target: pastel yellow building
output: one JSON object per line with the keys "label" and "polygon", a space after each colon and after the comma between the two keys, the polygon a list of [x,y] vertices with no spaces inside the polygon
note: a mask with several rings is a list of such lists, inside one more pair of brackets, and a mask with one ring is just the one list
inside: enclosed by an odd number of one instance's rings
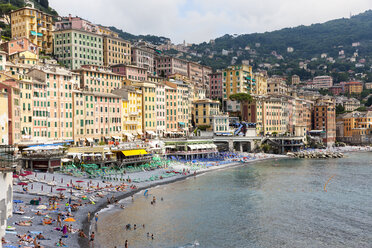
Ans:
{"label": "pastel yellow building", "polygon": [[130,42],[117,37],[108,36],[104,35],[106,36],[103,36],[103,58],[104,66],[109,66],[119,64],[131,65],[131,44]]}
{"label": "pastel yellow building", "polygon": [[268,88],[267,82],[267,78],[264,74],[260,73],[254,73],[254,78],[255,82],[253,84],[252,95],[261,96],[263,96],[267,94],[267,86]]}
{"label": "pastel yellow building", "polygon": [[127,141],[132,140],[143,135],[142,128],[142,92],[138,89],[131,86],[126,86],[120,89],[116,90],[115,89],[112,93],[121,97],[122,101],[122,134]]}
{"label": "pastel yellow building", "polygon": [[213,126],[213,117],[220,114],[220,102],[218,101],[208,99],[204,99],[202,100],[198,100],[193,103],[195,107],[193,111],[194,121],[196,127],[200,127],[207,130],[212,130]]}
{"label": "pastel yellow building", "polygon": [[41,11],[37,9],[29,7],[24,7],[17,10],[12,11],[10,15],[11,17],[11,37],[14,38],[26,37],[32,42],[41,48],[41,50],[50,55],[53,51],[53,21],[52,16]]}
{"label": "pastel yellow building", "polygon": [[148,135],[146,136],[155,136],[156,134],[156,107],[155,109],[156,103],[155,101],[156,97],[156,86],[154,83],[148,82],[132,82],[131,85],[138,89],[142,92],[142,125],[143,133]]}
{"label": "pastel yellow building", "polygon": [[36,54],[32,52],[28,51],[23,51],[25,52],[21,52],[15,53],[9,56],[9,60],[15,63],[18,63],[30,65],[34,65],[38,64],[39,58],[40,57]]}
{"label": "pastel yellow building", "polygon": [[230,66],[223,71],[222,79],[223,85],[223,99],[228,101],[230,95],[238,93],[244,93],[255,94],[256,83],[254,82],[257,81],[253,78],[252,67],[248,65],[238,65],[236,66]]}

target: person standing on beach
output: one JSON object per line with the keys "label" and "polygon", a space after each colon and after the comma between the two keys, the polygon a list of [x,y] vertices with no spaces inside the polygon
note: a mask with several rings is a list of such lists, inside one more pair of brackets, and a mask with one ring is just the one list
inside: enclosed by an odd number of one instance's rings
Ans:
{"label": "person standing on beach", "polygon": [[95,220],[97,224],[98,221],[98,213],[95,214]]}
{"label": "person standing on beach", "polygon": [[93,248],[94,246],[94,242],[95,234],[93,231],[90,236],[90,243],[92,246]]}
{"label": "person standing on beach", "polygon": [[57,219],[57,227],[62,227],[61,217],[60,214],[58,214]]}
{"label": "person standing on beach", "polygon": [[90,214],[91,216],[90,210],[87,215],[88,222],[90,222]]}
{"label": "person standing on beach", "polygon": [[125,243],[125,248],[128,248],[128,240],[126,240]]}

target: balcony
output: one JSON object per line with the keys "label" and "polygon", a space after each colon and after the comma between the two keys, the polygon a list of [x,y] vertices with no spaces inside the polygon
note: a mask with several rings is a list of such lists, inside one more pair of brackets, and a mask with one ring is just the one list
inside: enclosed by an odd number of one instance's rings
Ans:
{"label": "balcony", "polygon": [[14,170],[17,164],[16,159],[16,157],[12,154],[14,154],[15,148],[14,146],[4,145],[0,145],[0,172],[10,172]]}

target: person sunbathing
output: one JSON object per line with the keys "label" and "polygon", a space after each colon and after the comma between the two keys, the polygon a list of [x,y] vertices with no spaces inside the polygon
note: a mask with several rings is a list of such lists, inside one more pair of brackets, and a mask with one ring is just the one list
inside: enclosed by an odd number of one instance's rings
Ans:
{"label": "person sunbathing", "polygon": [[62,239],[58,239],[60,240],[56,243],[56,246],[59,246],[62,247],[67,245],[63,243]]}
{"label": "person sunbathing", "polygon": [[1,239],[2,244],[7,244],[7,243],[4,237],[2,237],[2,241]]}
{"label": "person sunbathing", "polygon": [[45,240],[46,238],[40,233],[35,237],[39,240]]}
{"label": "person sunbathing", "polygon": [[17,225],[22,226],[31,226],[32,222],[30,221],[18,221],[20,222],[16,223]]}
{"label": "person sunbathing", "polygon": [[83,231],[81,228],[79,231],[79,237],[86,238],[87,238],[87,236]]}
{"label": "person sunbathing", "polygon": [[52,219],[43,219],[42,224],[45,225],[51,225],[52,223]]}

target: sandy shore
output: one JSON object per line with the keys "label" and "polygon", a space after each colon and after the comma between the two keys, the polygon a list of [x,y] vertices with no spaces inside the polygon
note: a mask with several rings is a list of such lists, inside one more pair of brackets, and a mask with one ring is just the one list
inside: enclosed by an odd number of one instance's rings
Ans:
{"label": "sandy shore", "polygon": [[[69,247],[89,247],[88,239],[84,238],[79,238],[78,230],[83,229],[85,234],[89,236],[90,228],[90,224],[94,222],[94,214],[103,209],[108,207],[107,198],[114,197],[119,200],[129,197],[144,189],[185,179],[186,177],[193,176],[194,170],[190,169],[190,174],[183,175],[179,174],[159,180],[149,181],[143,180],[156,176],[164,175],[168,169],[159,169],[151,171],[146,171],[127,174],[123,178],[137,179],[143,182],[134,183],[138,189],[133,189],[127,188],[123,191],[118,191],[114,189],[124,182],[117,180],[112,180],[105,182],[100,179],[92,179],[84,177],[75,177],[60,173],[37,173],[15,180],[13,199],[23,201],[23,203],[14,204],[14,211],[18,211],[21,205],[24,210],[24,215],[14,214],[8,221],[8,226],[16,227],[14,231],[7,232],[5,238],[8,243],[3,247],[18,247],[19,243],[19,238],[15,235],[31,234],[32,238],[39,232],[48,240],[39,240],[40,244],[45,247],[56,247],[56,243],[62,236],[62,232],[58,230],[56,221],[58,213],[66,214],[68,212],[65,205],[71,197],[73,203],[81,203],[82,205],[76,212],[72,212],[75,222],[64,222],[62,217],[62,224],[72,225],[73,232],[68,234],[68,238],[62,238],[63,242]],[[249,156],[252,158],[244,163],[237,161],[231,161],[225,164],[206,167],[202,166],[194,171],[198,174],[204,173],[210,171],[219,170],[252,162],[261,161],[267,159],[280,158],[287,157],[282,155],[262,154],[241,154],[244,156]],[[28,204],[32,199],[40,199],[40,205],[45,205],[49,208],[48,200],[59,193],[55,189],[67,189],[63,192],[66,198],[58,202],[59,204],[56,210],[38,210],[36,206]],[[47,214],[54,222],[50,225],[41,225],[44,216],[35,215],[37,211]],[[182,163],[177,163],[172,165],[172,170],[181,171],[190,167]],[[32,221],[32,226],[19,226],[15,224],[21,221]],[[71,182],[76,185],[82,186],[83,190],[73,190],[71,195]],[[22,181],[27,183],[28,192],[23,192],[23,186],[17,184]],[[33,243],[22,242],[20,247],[33,247]],[[98,191],[103,194],[102,198],[97,196]],[[91,220],[86,219],[90,211]],[[118,179],[123,177],[120,175],[116,175]],[[86,200],[81,199],[86,195]],[[113,207],[119,209],[119,205]]]}

